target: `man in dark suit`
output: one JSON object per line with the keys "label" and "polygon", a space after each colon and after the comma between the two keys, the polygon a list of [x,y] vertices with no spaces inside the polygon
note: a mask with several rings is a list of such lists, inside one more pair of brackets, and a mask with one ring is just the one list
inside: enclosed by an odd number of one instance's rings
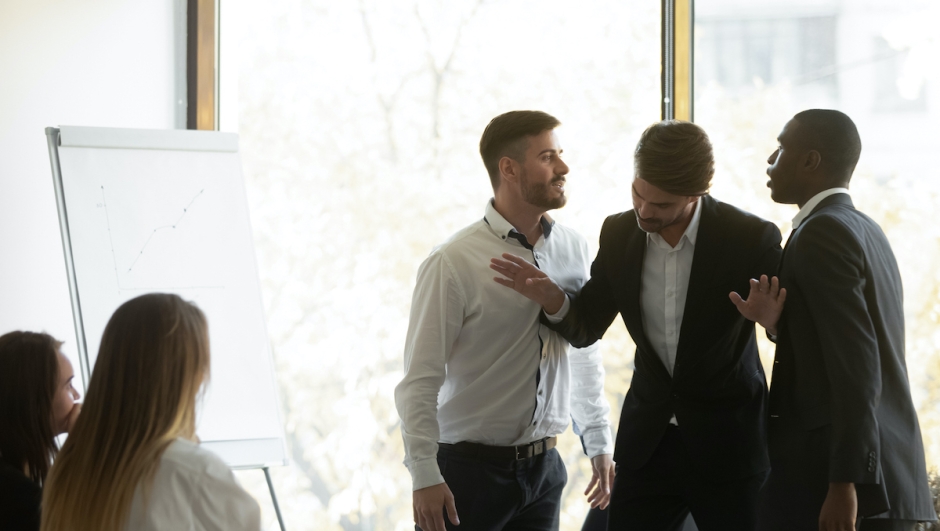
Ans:
{"label": "man in dark suit", "polygon": [[810,110],[799,113],[785,125],[778,139],[778,147],[768,160],[772,200],[800,206],[780,265],[779,279],[753,281],[747,302],[731,295],[742,314],[763,324],[777,344],[769,403],[769,446],[772,469],[761,498],[760,525],[761,530],[863,530],[912,530],[917,521],[936,519],[928,487],[922,439],[910,392],[904,350],[904,326],[901,278],[890,246],[879,225],[853,207],[847,188],[862,148],[855,124],[843,113],[830,110]]}
{"label": "man in dark suit", "polygon": [[769,468],[766,446],[766,382],[758,356],[753,323],[742,317],[728,299],[728,292],[747,287],[748,279],[773,272],[779,259],[781,235],[775,225],[712,198],[707,192],[715,170],[711,145],[703,129],[689,122],[663,121],[645,130],[635,151],[635,174],[632,187],[634,210],[608,216],[601,231],[599,252],[592,265],[591,278],[578,293],[566,293],[534,266],[512,254],[492,261],[491,267],[504,276],[494,279],[542,305],[545,319],[574,346],[587,346],[600,339],[619,312],[636,345],[634,376],[624,402],[614,456],[618,469],[610,502],[609,529],[677,530],[690,512],[701,531],[751,530],[755,526],[758,493]]}

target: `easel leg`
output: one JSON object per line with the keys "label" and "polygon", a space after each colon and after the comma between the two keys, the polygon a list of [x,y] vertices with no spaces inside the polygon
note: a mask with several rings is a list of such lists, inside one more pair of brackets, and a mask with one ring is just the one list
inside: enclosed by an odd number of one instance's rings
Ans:
{"label": "easel leg", "polygon": [[281,531],[286,531],[284,522],[279,506],[276,496],[274,488],[269,471],[269,467],[262,467],[268,485],[272,500],[279,524]]}

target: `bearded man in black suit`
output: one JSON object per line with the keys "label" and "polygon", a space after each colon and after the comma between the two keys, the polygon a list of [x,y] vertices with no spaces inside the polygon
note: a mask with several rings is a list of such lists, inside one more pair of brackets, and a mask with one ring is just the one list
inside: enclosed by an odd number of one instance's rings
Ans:
{"label": "bearded man in black suit", "polygon": [[543,319],[576,347],[588,346],[601,338],[619,312],[636,345],[634,376],[623,406],[614,457],[618,467],[610,502],[608,530],[678,530],[690,512],[701,531],[753,530],[756,523],[758,494],[769,466],[766,448],[766,381],[758,356],[754,324],[740,315],[728,298],[729,292],[748,288],[748,279],[774,273],[780,254],[780,233],[776,225],[714,199],[708,193],[715,168],[711,144],[703,129],[689,122],[664,121],[647,128],[636,146],[632,198],[634,209],[606,218],[589,280],[579,292],[566,293],[534,265],[511,254],[492,260],[491,267],[503,276],[494,279],[542,305]]}
{"label": "bearded man in black suit", "polygon": [[770,391],[769,446],[772,469],[761,499],[760,529],[770,531],[854,531],[911,531],[918,521],[936,520],[928,486],[922,438],[911,397],[904,350],[905,341],[901,277],[891,247],[879,225],[854,207],[847,188],[862,149],[858,131],[850,118],[839,111],[814,109],[799,113],[784,126],[767,170],[773,201],[800,206],[780,264],[779,278],[754,280],[746,302],[734,293],[731,297],[743,315],[762,324],[777,344]]}

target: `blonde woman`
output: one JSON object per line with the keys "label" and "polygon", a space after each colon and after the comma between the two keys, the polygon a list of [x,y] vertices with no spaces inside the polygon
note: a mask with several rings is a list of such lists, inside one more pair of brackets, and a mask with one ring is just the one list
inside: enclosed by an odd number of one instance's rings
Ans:
{"label": "blonde woman", "polygon": [[206,317],[197,307],[172,294],[149,294],[132,299],[117,309],[106,327],[81,416],[61,451],[48,477],[43,496],[41,529],[45,531],[260,530],[260,516],[258,504],[238,485],[231,471],[217,456],[199,447],[195,435],[196,398],[210,371]]}

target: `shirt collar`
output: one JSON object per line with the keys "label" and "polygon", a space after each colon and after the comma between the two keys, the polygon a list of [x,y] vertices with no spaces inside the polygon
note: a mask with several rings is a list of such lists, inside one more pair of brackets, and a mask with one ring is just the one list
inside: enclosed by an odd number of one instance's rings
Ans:
{"label": "shirt collar", "polygon": [[683,239],[687,239],[691,245],[695,245],[700,224],[702,205],[702,198],[700,197],[696,204],[694,212],[691,220],[675,248],[671,247],[658,233],[647,234],[647,242],[652,241],[661,247],[671,249],[681,248]]}
{"label": "shirt collar", "polygon": [[792,220],[792,230],[795,230],[812,212],[819,204],[823,200],[828,197],[840,193],[850,194],[847,188],[836,187],[838,188],[831,188],[820,192],[807,201]]}
{"label": "shirt collar", "polygon": [[[487,204],[485,212],[484,220],[489,226],[501,239],[506,240],[510,234],[519,232],[495,209],[493,198]],[[548,214],[544,214],[540,219],[540,223],[542,227],[543,238],[547,239],[552,231],[555,222]],[[530,242],[531,245],[535,245],[535,242]]]}

